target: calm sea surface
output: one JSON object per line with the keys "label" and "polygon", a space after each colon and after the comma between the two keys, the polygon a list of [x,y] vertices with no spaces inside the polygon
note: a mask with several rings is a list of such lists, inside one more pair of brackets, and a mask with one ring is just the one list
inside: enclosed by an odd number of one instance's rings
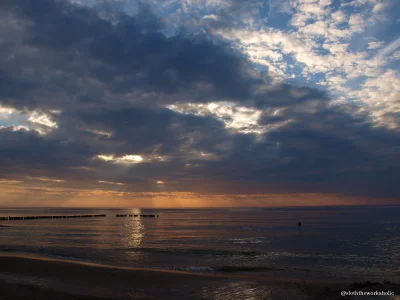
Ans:
{"label": "calm sea surface", "polygon": [[[295,273],[309,277],[321,278],[320,276],[353,279],[400,280],[400,206],[380,206],[358,207],[344,207],[225,209],[149,209],[145,210],[87,209],[0,209],[0,216],[103,214],[108,214],[105,218],[26,220],[20,221],[0,221],[0,225],[7,225],[11,227],[0,227],[0,251],[19,251],[63,258],[87,261],[116,266],[183,270],[195,272],[273,272],[282,275]],[[159,214],[159,218],[115,218],[116,214]],[[298,229],[297,222],[302,221],[303,226]]]}

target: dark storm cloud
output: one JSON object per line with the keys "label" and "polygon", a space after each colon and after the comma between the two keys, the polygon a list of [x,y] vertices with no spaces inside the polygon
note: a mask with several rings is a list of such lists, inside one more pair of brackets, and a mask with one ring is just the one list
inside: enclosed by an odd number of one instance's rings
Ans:
{"label": "dark storm cloud", "polygon": [[[3,43],[9,46],[2,57],[13,55],[11,60],[3,61],[1,72],[8,75],[11,69],[18,76],[23,75],[31,67],[31,63],[41,63],[32,71],[36,73],[28,90],[21,85],[21,93],[26,97],[40,97],[48,91],[43,91],[43,87],[51,87],[51,92],[60,96],[68,95],[71,99],[67,105],[73,100],[88,99],[95,97],[89,93],[85,94],[86,89],[91,89],[95,81],[103,85],[102,89],[118,94],[137,92],[156,92],[171,97],[162,97],[165,102],[174,102],[180,99],[173,94],[189,97],[193,101],[206,101],[211,98],[223,97],[242,99],[250,96],[252,84],[262,82],[260,78],[248,76],[250,65],[227,47],[215,46],[206,36],[191,37],[179,35],[168,38],[157,30],[161,24],[145,9],[141,9],[136,17],[121,16],[115,25],[100,18],[93,10],[68,4],[63,1],[14,1],[2,3],[2,8],[22,23],[25,30],[13,28],[19,36],[11,35]],[[29,106],[24,99],[8,97],[7,103],[16,107]],[[49,97],[42,97],[42,103],[51,106],[63,106],[62,102],[48,104]],[[8,96],[6,89],[0,90],[1,96]],[[3,85],[14,78],[2,78]],[[87,81],[87,86],[82,89],[81,80]],[[20,56],[29,56],[29,60],[23,60]],[[190,96],[189,92],[194,92],[196,96]],[[100,99],[104,101],[113,101],[109,99]]]}
{"label": "dark storm cloud", "polygon": [[343,193],[353,195],[398,197],[398,188],[393,176],[400,174],[400,134],[383,127],[373,126],[364,115],[351,114],[340,108],[329,106],[324,101],[315,103],[310,107],[302,105],[293,105],[285,108],[279,115],[273,116],[264,112],[261,123],[272,125],[285,121],[290,121],[283,125],[276,127],[265,134],[265,143],[252,143],[249,139],[241,141],[235,148],[237,154],[223,163],[227,166],[237,165],[235,170],[231,169],[226,173],[237,174],[238,179],[250,179],[276,188],[280,186],[284,189],[294,189],[309,192],[316,189],[330,192],[339,191]]}
{"label": "dark storm cloud", "polygon": [[[3,19],[0,29],[2,34],[0,58],[0,103],[25,111],[34,109],[49,114],[58,125],[47,135],[9,128],[0,129],[0,177],[52,176],[85,183],[100,180],[128,183],[126,189],[146,191],[156,179],[165,178],[178,190],[193,191],[246,192],[297,191],[320,192],[337,192],[346,194],[400,197],[395,179],[399,174],[399,134],[395,131],[373,126],[368,116],[360,115],[357,109],[349,110],[331,106],[328,95],[318,89],[295,87],[288,84],[270,85],[270,79],[254,71],[248,61],[225,45],[214,43],[205,36],[181,34],[167,38],[162,32],[162,21],[156,18],[144,6],[134,18],[121,14],[113,14],[112,21],[98,16],[109,11],[80,7],[61,1],[0,1],[1,15]],[[272,127],[263,135],[235,133],[214,117],[177,113],[164,107],[169,104],[217,101],[228,100],[240,105],[260,109],[263,113],[259,124]],[[120,156],[131,154],[155,157],[166,156],[165,161],[147,160],[141,163],[123,167],[94,158],[101,154]],[[59,109],[61,113],[50,112]]]}
{"label": "dark storm cloud", "polygon": [[118,110],[102,109],[91,111],[72,113],[63,113],[58,118],[60,127],[68,133],[75,131],[75,136],[87,130],[113,133],[111,137],[104,139],[111,145],[117,145],[121,144],[121,147],[116,146],[108,151],[118,154],[132,153],[153,153],[155,152],[159,155],[169,155],[182,153],[182,148],[187,146],[197,151],[218,152],[217,146],[225,141],[229,141],[230,137],[222,122],[212,117],[203,117],[187,114],[180,114],[168,109],[131,108]]}
{"label": "dark storm cloud", "polygon": [[[224,143],[230,143],[230,136],[226,131],[222,122],[210,117],[203,117],[179,114],[167,109],[132,108],[123,110],[110,110],[100,109],[96,111],[72,114],[63,113],[54,116],[54,120],[59,121],[59,127],[46,135],[41,135],[37,132],[22,129],[15,131],[12,127],[0,129],[0,151],[2,167],[0,171],[0,177],[6,177],[11,174],[18,177],[31,176],[53,176],[73,180],[81,180],[86,181],[88,173],[84,169],[91,169],[97,171],[92,173],[90,180],[102,179],[111,175],[110,179],[125,182],[136,183],[140,181],[148,184],[159,176],[168,176],[177,179],[183,174],[187,163],[196,163],[202,152],[222,155]],[[121,165],[96,159],[96,156],[101,154],[119,157],[129,154],[142,155],[146,161],[139,164],[122,167],[123,177],[121,173]],[[113,133],[111,138],[100,133],[107,132]],[[160,161],[156,157],[165,157],[165,161]]]}
{"label": "dark storm cloud", "polygon": [[120,106],[133,104],[152,105],[180,102],[205,102],[222,98],[259,107],[272,104],[278,101],[304,101],[316,96],[325,97],[323,93],[314,90],[308,97],[298,98],[295,87],[285,86],[263,92],[258,92],[269,80],[254,71],[250,65],[240,54],[236,53],[227,45],[216,45],[206,36],[202,35],[191,36],[180,34],[168,38],[158,30],[162,23],[143,7],[135,17],[120,15],[115,24],[100,18],[95,10],[72,5],[62,1],[16,1],[3,3],[3,8],[7,13],[6,23],[21,24],[16,28],[9,24],[7,29],[9,33],[3,42],[6,47],[2,57],[0,91],[3,103],[20,108],[38,108],[69,109],[73,106],[90,105],[94,102],[114,106],[117,102]]}
{"label": "dark storm cloud", "polygon": [[0,129],[0,140],[1,138],[0,149],[1,175],[5,177],[13,174],[18,175],[22,175],[27,173],[46,172],[56,173],[58,170],[80,165],[87,162],[91,155],[90,149],[84,145],[66,140],[62,140],[49,136],[41,136],[37,131],[28,131],[24,129],[16,130],[11,127]]}

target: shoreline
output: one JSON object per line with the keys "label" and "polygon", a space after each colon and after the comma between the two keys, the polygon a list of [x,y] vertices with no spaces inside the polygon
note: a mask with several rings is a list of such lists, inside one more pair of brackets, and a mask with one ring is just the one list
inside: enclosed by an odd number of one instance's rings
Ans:
{"label": "shoreline", "polygon": [[308,275],[306,279],[304,276],[294,276],[296,273],[287,273],[285,277],[280,273],[274,271],[281,271],[284,269],[269,269],[270,272],[256,272],[246,271],[245,267],[243,271],[228,270],[224,270],[229,268],[236,269],[241,267],[222,267],[223,270],[210,272],[194,272],[170,269],[135,267],[127,267],[104,264],[88,261],[62,257],[42,255],[35,253],[21,252],[13,250],[0,250],[0,263],[3,257],[10,258],[16,258],[28,260],[34,260],[46,262],[55,262],[75,265],[85,267],[91,267],[109,269],[130,272],[147,272],[157,274],[170,274],[190,276],[201,277],[201,278],[251,280],[259,282],[264,282],[282,284],[298,282],[302,282],[310,284],[345,284],[352,281],[345,279],[339,279],[330,277],[322,279],[311,279]]}
{"label": "shoreline", "polygon": [[[341,290],[355,290],[357,286],[350,282],[337,282],[321,280],[309,280],[290,278],[281,278],[263,274],[215,274],[193,273],[170,270],[160,270],[141,268],[116,267],[87,262],[69,260],[15,252],[0,252],[0,291],[4,299],[80,299],[84,300],[99,299],[213,299],[230,299],[231,295],[248,295],[252,293],[254,299],[347,299],[339,295]],[[400,296],[400,284],[389,284],[369,285],[365,286],[358,285],[358,290],[390,290]],[[387,297],[381,299],[400,299]]]}

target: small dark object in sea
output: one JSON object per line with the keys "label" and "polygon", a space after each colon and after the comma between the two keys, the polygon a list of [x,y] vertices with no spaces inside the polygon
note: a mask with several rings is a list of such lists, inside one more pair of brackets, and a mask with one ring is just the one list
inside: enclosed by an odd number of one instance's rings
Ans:
{"label": "small dark object in sea", "polygon": [[302,223],[300,222],[298,222],[298,227],[301,227],[302,225]]}

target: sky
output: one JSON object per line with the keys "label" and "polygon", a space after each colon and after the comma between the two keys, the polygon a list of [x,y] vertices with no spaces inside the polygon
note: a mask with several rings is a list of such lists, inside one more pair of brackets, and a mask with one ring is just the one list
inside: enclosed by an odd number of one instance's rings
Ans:
{"label": "sky", "polygon": [[131,207],[291,206],[298,205],[400,204],[400,72],[400,2],[395,0],[250,0],[246,1],[234,0],[2,0],[0,4],[0,190],[0,206]]}

